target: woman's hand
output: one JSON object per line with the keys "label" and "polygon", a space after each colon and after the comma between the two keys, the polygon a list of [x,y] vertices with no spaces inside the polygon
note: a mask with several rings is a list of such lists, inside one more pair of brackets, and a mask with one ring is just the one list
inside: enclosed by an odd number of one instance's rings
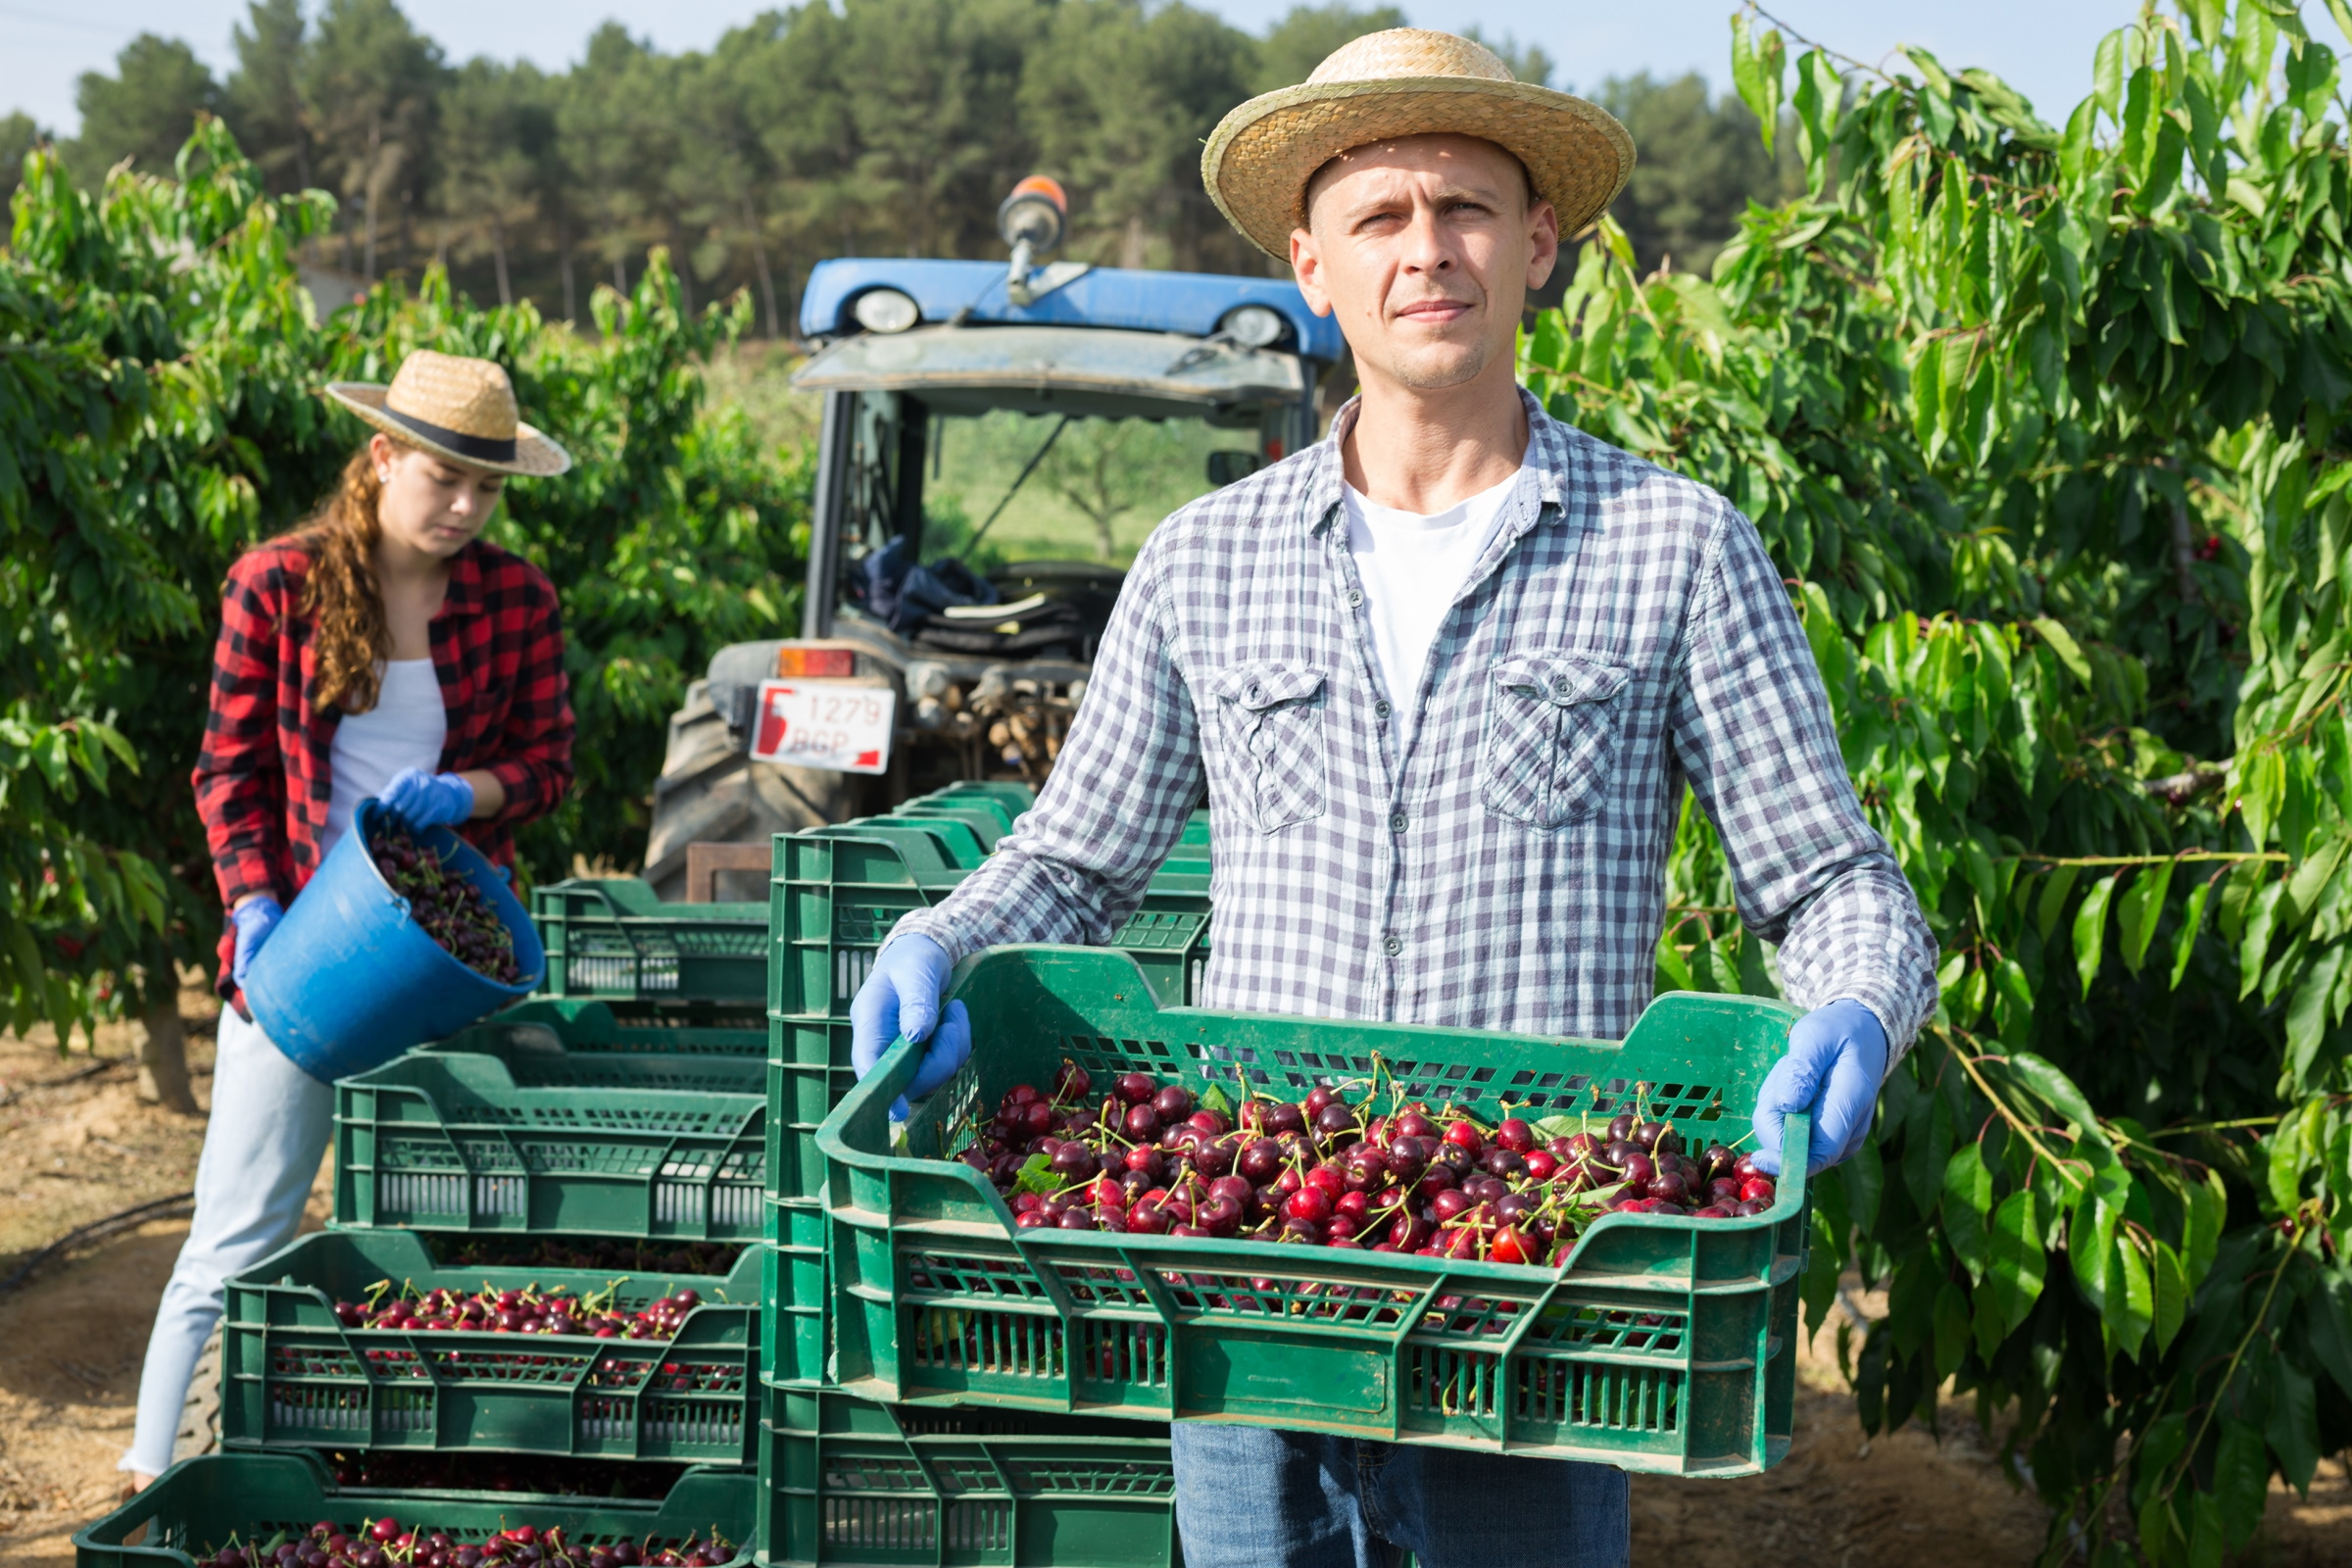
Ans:
{"label": "woman's hand", "polygon": [[250,965],[283,915],[283,909],[275,899],[264,894],[242,900],[229,915],[236,932],[234,955],[231,973],[233,981],[241,988],[245,983]]}
{"label": "woman's hand", "polygon": [[384,808],[414,827],[447,825],[465,821],[474,814],[476,803],[474,787],[462,775],[454,773],[430,774],[421,769],[408,768],[395,775],[377,799]]}

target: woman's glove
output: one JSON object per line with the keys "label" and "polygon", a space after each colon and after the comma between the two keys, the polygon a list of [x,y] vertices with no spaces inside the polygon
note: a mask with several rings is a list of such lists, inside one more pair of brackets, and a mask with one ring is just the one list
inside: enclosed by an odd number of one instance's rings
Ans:
{"label": "woman's glove", "polygon": [[[972,1052],[969,1013],[960,1000],[947,1004],[943,1016],[941,1001],[953,968],[947,952],[933,939],[914,933],[888,940],[852,1004],[853,1064],[860,1080],[869,1074],[900,1034],[918,1044],[931,1037],[930,1046],[906,1096],[923,1098],[948,1082]],[[908,1113],[907,1097],[901,1097],[890,1109],[894,1119],[904,1119]]]}
{"label": "woman's glove", "polygon": [[408,768],[395,775],[377,798],[383,807],[415,828],[466,822],[472,814],[475,802],[473,787],[462,776],[455,773],[429,774],[418,768]]}
{"label": "woman's glove", "polygon": [[1782,1115],[1808,1111],[1812,1120],[1806,1174],[1815,1175],[1856,1153],[1869,1133],[1887,1059],[1888,1044],[1880,1020],[1863,1003],[1841,998],[1808,1013],[1792,1027],[1788,1053],[1772,1067],[1761,1089],[1753,1120],[1757,1144],[1756,1166],[1777,1177],[1782,1173]]}
{"label": "woman's glove", "polygon": [[283,909],[273,898],[265,895],[251,899],[232,910],[229,917],[236,933],[231,970],[233,981],[241,988],[245,983],[250,965],[283,915]]}

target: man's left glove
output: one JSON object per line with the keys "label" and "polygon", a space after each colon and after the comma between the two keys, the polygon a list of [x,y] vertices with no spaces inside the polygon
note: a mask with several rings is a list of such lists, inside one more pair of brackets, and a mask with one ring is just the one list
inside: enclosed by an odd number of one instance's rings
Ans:
{"label": "man's left glove", "polygon": [[1757,1145],[1756,1165],[1778,1178],[1782,1171],[1782,1116],[1806,1111],[1812,1119],[1806,1175],[1815,1175],[1854,1154],[1868,1136],[1887,1060],[1888,1045],[1883,1025],[1866,1004],[1842,998],[1807,1013],[1791,1030],[1788,1052],[1771,1069],[1760,1091],[1753,1121]]}
{"label": "man's left glove", "polygon": [[383,807],[416,828],[464,822],[472,816],[475,801],[473,787],[462,776],[455,773],[429,774],[418,768],[408,768],[395,775],[378,797]]}

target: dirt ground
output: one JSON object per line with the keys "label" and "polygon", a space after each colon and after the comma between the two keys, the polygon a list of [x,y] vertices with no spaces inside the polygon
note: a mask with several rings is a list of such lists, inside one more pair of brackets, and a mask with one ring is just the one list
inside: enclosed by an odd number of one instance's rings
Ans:
{"label": "dirt ground", "polygon": [[[1987,1568],[2032,1562],[2043,1543],[2047,1514],[2003,1478],[1986,1441],[1956,1405],[1948,1410],[1941,1444],[1915,1427],[1865,1443],[1835,1365],[1833,1320],[1800,1357],[1800,1404],[1794,1452],[1766,1476],[1732,1483],[1636,1477],[1634,1488],[1635,1563],[1688,1568],[1790,1560],[1816,1568]],[[112,1505],[123,1483],[114,1464],[129,1440],[140,1361],[155,1306],[187,1225],[172,1218],[116,1234],[50,1264],[0,1299],[0,1555],[23,1568],[69,1568],[72,1532]],[[64,1059],[50,1037],[0,1037],[0,1277],[44,1245],[96,1218],[191,1188],[204,1123],[144,1104],[137,1099],[128,1027],[102,1031],[96,1056],[120,1063],[87,1073],[94,1060],[81,1043]],[[2352,1476],[2329,1460],[2307,1502],[2280,1489],[2248,1564],[2291,1568],[2352,1563]],[[209,1100],[210,1026],[189,1041],[198,1099]],[[210,999],[197,990],[183,996],[183,1011],[200,1017]],[[324,1222],[324,1183],[313,1200],[311,1226]]]}

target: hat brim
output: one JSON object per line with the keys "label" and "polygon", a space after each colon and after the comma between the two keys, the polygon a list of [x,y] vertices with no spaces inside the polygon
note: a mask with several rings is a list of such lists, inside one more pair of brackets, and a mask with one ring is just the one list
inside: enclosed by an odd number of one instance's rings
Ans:
{"label": "hat brim", "polygon": [[1512,153],[1526,167],[1539,198],[1553,206],[1563,238],[1578,232],[1603,213],[1631,176],[1636,155],[1630,134],[1606,110],[1573,95],[1529,83],[1448,75],[1302,84],[1267,93],[1239,106],[1222,121],[1203,148],[1202,177],[1210,198],[1238,230],[1271,256],[1288,262],[1290,234],[1305,224],[1304,194],[1307,181],[1326,162],[1350,148],[1416,135],[1449,132],[1489,140]]}
{"label": "hat brim", "polygon": [[323,386],[321,394],[398,441],[420,448],[453,463],[479,469],[523,477],[550,477],[565,472],[571,461],[563,447],[528,423],[516,421],[514,456],[512,461],[492,461],[458,451],[433,439],[392,416],[384,408],[389,386],[372,383],[335,382]]}

